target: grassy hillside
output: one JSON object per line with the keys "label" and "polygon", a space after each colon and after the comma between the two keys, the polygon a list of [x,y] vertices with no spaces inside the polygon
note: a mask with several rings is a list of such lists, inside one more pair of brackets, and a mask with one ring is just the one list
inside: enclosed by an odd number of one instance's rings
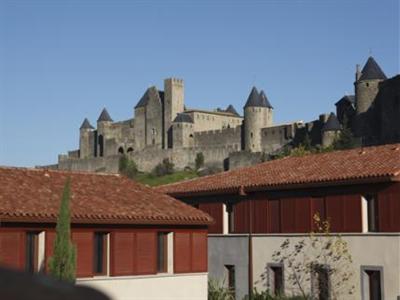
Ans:
{"label": "grassy hillside", "polygon": [[156,186],[171,183],[198,177],[197,173],[194,171],[177,171],[172,174],[168,174],[163,176],[156,176],[150,173],[140,173],[136,175],[134,179],[139,182],[150,186]]}

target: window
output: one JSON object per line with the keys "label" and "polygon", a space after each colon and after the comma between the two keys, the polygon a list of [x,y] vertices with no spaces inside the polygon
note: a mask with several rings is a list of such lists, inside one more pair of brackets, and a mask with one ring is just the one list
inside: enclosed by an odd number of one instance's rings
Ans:
{"label": "window", "polygon": [[279,264],[269,264],[268,269],[268,286],[270,291],[275,295],[279,295],[283,294],[284,290],[284,282],[283,269],[283,265]]}
{"label": "window", "polygon": [[312,280],[312,285],[313,293],[316,297],[316,299],[323,300],[331,299],[330,298],[330,286],[329,269],[327,266],[321,265],[315,265],[314,267],[313,265]]}
{"label": "window", "polygon": [[39,233],[37,232],[27,232],[26,235],[25,257],[25,271],[31,273],[37,272],[39,269],[39,265],[38,261],[39,257],[39,241],[38,236],[39,238]]}
{"label": "window", "polygon": [[377,232],[378,230],[378,217],[377,196],[375,195],[367,195],[362,197],[363,217],[364,218],[363,223],[364,227],[364,231],[369,232]]}
{"label": "window", "polygon": [[120,154],[124,154],[124,150],[123,147],[119,147],[118,152]]}
{"label": "window", "polygon": [[157,237],[157,272],[162,273],[167,272],[168,270],[168,233],[164,232],[158,232]]}
{"label": "window", "polygon": [[234,212],[233,205],[232,203],[228,203],[226,206],[226,210],[228,214],[228,233],[234,233]]}
{"label": "window", "polygon": [[235,297],[235,266],[233,265],[225,265],[225,274],[226,282],[227,286],[232,293],[234,299]]}
{"label": "window", "polygon": [[380,275],[380,271],[374,270],[368,270],[370,271],[366,271],[367,277],[368,275],[369,291],[369,299],[372,300],[380,300],[381,298],[381,292]]}
{"label": "window", "polygon": [[131,147],[130,146],[127,150],[128,154],[129,153],[133,152],[133,148]]}
{"label": "window", "polygon": [[94,261],[93,266],[93,271],[95,275],[107,275],[108,271],[107,265],[108,239],[108,234],[103,232],[95,232],[94,237],[94,253],[93,257]]}
{"label": "window", "polygon": [[384,299],[383,294],[383,267],[372,267],[368,266],[366,267],[361,267],[362,275],[362,283],[361,281],[362,289],[362,299],[369,300],[379,300]]}

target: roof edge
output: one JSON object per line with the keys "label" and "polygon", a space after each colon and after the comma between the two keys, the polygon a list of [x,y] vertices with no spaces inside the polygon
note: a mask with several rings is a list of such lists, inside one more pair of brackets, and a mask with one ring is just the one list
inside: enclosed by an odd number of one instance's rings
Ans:
{"label": "roof edge", "polygon": [[265,191],[288,190],[318,187],[343,186],[348,185],[353,185],[371,183],[398,182],[400,182],[400,174],[395,174],[391,175],[387,175],[366,177],[360,178],[355,178],[336,180],[330,180],[326,181],[314,182],[281,184],[273,185],[247,186],[238,186],[222,189],[218,189],[206,191],[184,192],[179,192],[173,193],[163,192],[172,197],[192,197],[203,196],[224,195],[228,193],[233,194],[240,194],[241,192],[248,193],[261,191]]}

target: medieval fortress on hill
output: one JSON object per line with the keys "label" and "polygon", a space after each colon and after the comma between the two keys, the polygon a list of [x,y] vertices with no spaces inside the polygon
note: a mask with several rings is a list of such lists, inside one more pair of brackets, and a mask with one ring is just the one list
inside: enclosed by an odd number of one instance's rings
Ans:
{"label": "medieval fortress on hill", "polygon": [[122,154],[126,154],[136,162],[140,171],[150,171],[166,157],[173,162],[177,170],[187,167],[193,167],[197,153],[204,153],[205,165],[223,169],[227,169],[260,162],[261,153],[269,154],[279,151],[282,147],[301,141],[307,134],[313,145],[329,146],[341,130],[345,121],[364,145],[400,142],[400,75],[387,79],[384,73],[374,59],[370,57],[361,72],[357,65],[355,84],[355,95],[346,95],[336,103],[336,114],[321,114],[318,119],[306,123],[299,121],[278,125],[273,123],[274,109],[264,91],[253,87],[244,106],[242,117],[231,104],[225,109],[206,110],[186,108],[184,102],[184,82],[180,79],[171,78],[165,79],[163,92],[154,86],[147,89],[134,108],[134,118],[126,120],[114,122],[105,108],[101,113],[94,128],[86,118],[80,127],[79,150],[69,151],[67,155],[59,155],[58,163],[55,167],[59,169],[92,171],[97,172],[117,172],[119,159]]}

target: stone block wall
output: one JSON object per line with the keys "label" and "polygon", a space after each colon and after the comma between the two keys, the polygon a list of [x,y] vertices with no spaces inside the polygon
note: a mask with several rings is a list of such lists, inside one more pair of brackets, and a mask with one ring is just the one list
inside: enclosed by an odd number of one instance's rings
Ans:
{"label": "stone block wall", "polygon": [[226,147],[230,147],[236,151],[241,150],[241,126],[238,126],[234,128],[228,128],[216,130],[197,132],[194,133],[194,145],[199,148],[206,147],[215,148]]}
{"label": "stone block wall", "polygon": [[198,110],[191,110],[184,112],[191,116],[194,122],[194,130],[195,132],[215,130],[225,128],[234,128],[242,124],[243,118],[238,116],[230,115],[224,113],[218,112],[210,112]]}
{"label": "stone block wall", "polygon": [[261,146],[262,152],[269,153],[276,151],[280,149],[292,141],[295,135],[296,123],[288,124],[274,126],[261,129]]}

